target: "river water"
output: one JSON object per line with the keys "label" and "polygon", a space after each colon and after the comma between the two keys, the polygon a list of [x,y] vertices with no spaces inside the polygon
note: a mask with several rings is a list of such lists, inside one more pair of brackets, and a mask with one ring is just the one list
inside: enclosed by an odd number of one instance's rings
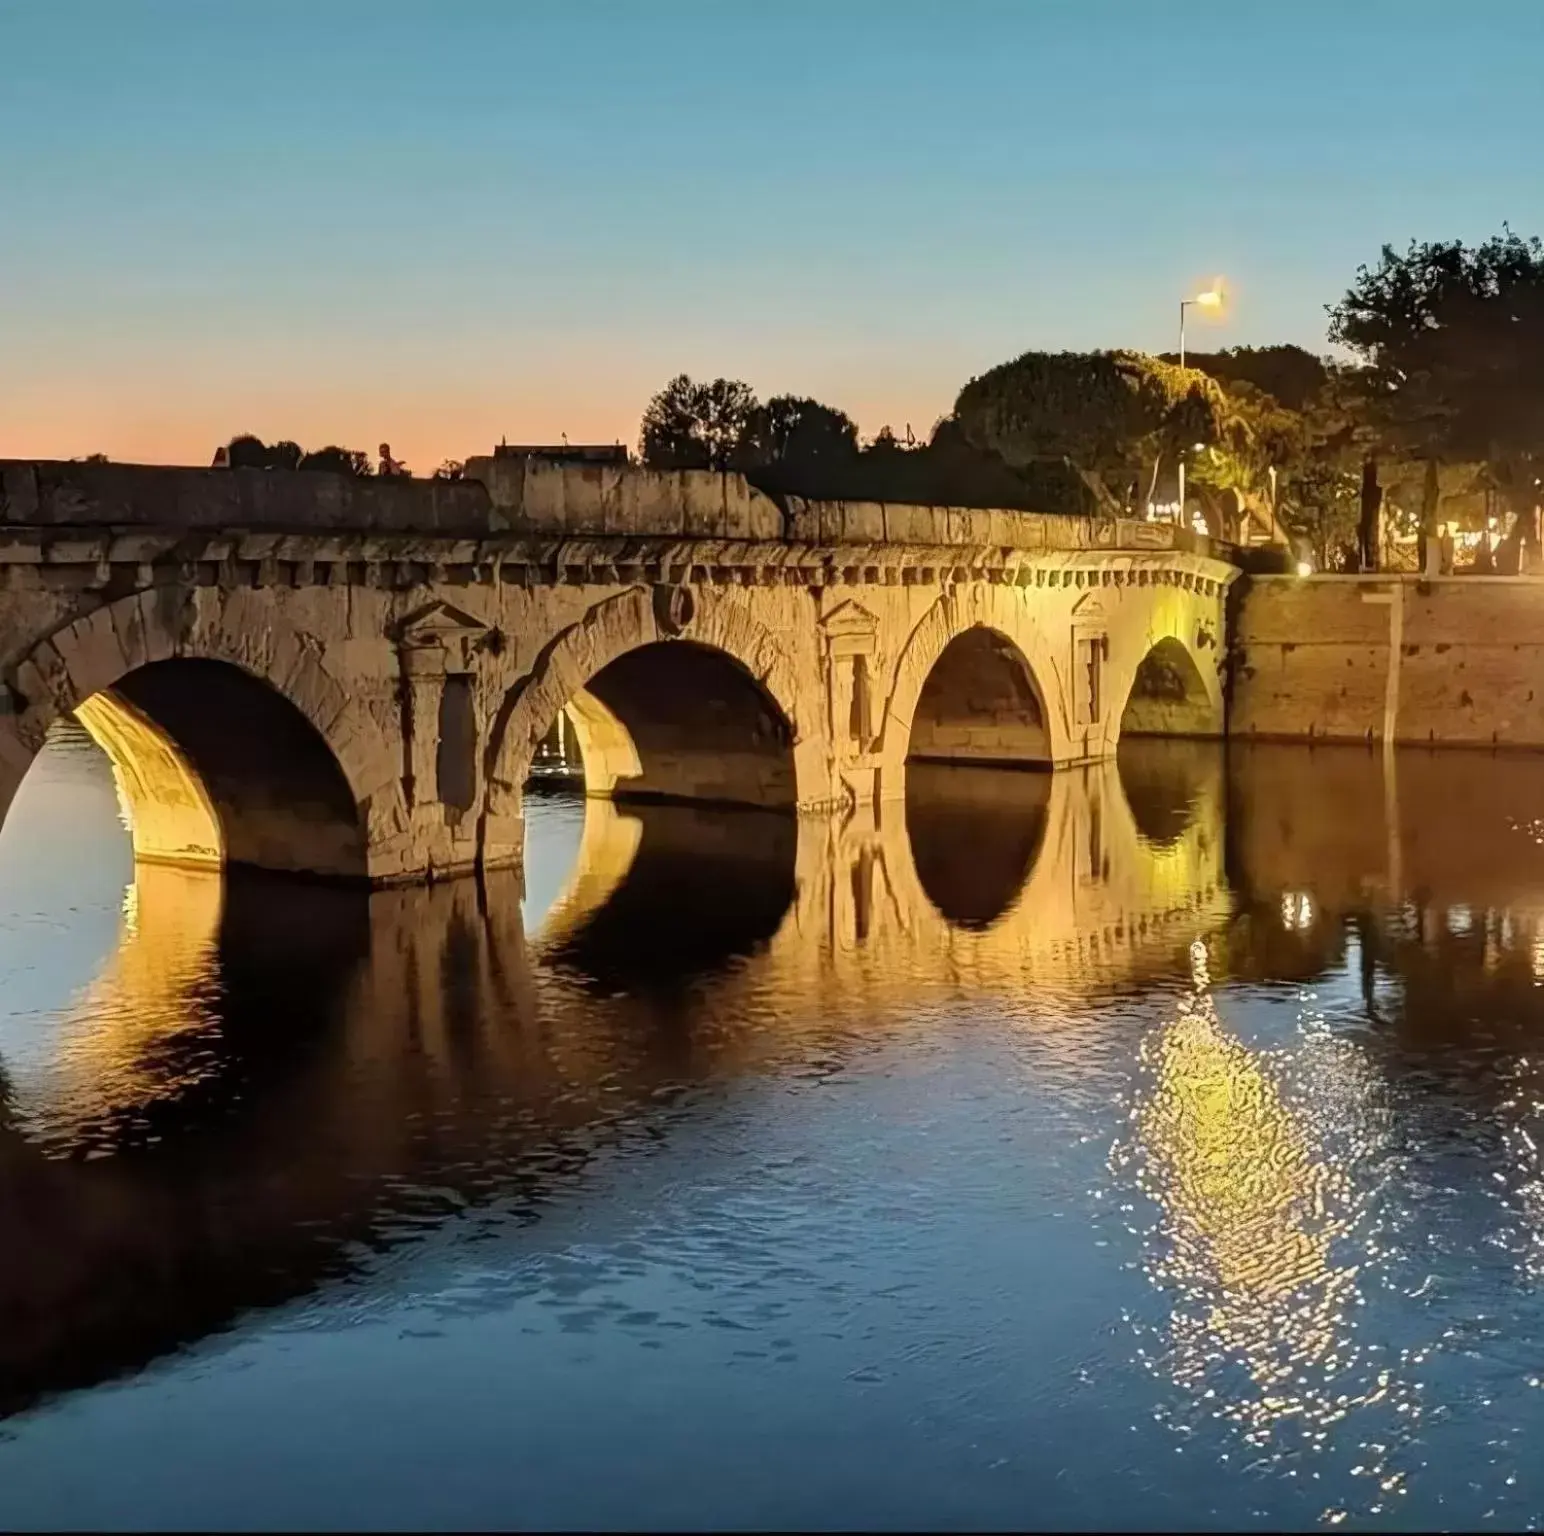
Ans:
{"label": "river water", "polygon": [[1543,1518],[1544,1281],[1544,764],[1526,758],[1160,745],[1124,750],[1120,768],[1047,776],[919,768],[906,806],[845,825],[530,796],[527,875],[375,896],[133,867],[109,768],[85,738],[64,731],[38,760],[0,835],[0,1525],[71,1527],[1471,1527],[1523,1528]]}

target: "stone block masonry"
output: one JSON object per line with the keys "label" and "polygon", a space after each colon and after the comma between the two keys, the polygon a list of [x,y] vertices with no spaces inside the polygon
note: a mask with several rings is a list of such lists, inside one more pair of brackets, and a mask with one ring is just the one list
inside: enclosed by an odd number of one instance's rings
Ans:
{"label": "stone block masonry", "polygon": [[[790,814],[851,813],[903,798],[908,758],[1057,767],[1108,761],[1123,730],[1222,734],[1224,597],[1237,568],[1180,530],[995,511],[770,501],[736,476],[475,459],[464,482],[376,481],[323,474],[0,461],[0,815],[55,720],[76,711],[115,761],[142,859],[224,863],[386,884],[520,864],[523,788],[537,747],[563,712],[582,753],[592,796],[742,804]],[[1143,703],[1142,663],[1161,650],[1163,689]]]}
{"label": "stone block masonry", "polygon": [[1234,635],[1229,735],[1263,739],[1380,742],[1442,746],[1544,748],[1544,579],[1443,577],[1251,577],[1243,588]]}

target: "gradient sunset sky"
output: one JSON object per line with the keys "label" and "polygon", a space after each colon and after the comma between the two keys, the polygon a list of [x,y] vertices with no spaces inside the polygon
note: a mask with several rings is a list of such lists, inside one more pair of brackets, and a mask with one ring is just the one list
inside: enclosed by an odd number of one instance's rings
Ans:
{"label": "gradient sunset sky", "polygon": [[674,372],[743,377],[761,393],[805,392],[846,408],[868,433],[886,422],[924,434],[969,376],[1027,348],[1173,347],[1177,299],[1216,271],[1236,292],[1228,323],[1191,334],[1192,346],[1288,340],[1323,348],[1325,309],[1385,241],[1544,230],[1544,11],[1539,0],[1285,0],[1206,5],[1150,0],[557,0],[0,0],[0,455],[204,462],[238,431],[374,450],[384,438],[417,471],[509,441],[635,441],[646,398]]}

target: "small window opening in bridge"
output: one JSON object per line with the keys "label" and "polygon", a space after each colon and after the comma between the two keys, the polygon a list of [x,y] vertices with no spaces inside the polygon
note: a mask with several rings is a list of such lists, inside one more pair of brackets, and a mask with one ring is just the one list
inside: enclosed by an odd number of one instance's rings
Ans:
{"label": "small window opening in bridge", "polygon": [[1094,636],[1077,640],[1078,673],[1077,716],[1076,724],[1082,726],[1099,724],[1103,714],[1102,679],[1103,663],[1108,643],[1104,636]]}
{"label": "small window opening in bridge", "polygon": [[458,811],[468,811],[475,803],[477,735],[473,682],[470,674],[450,674],[445,677],[440,700],[436,765],[437,797],[441,803]]}
{"label": "small window opening in bridge", "polygon": [[871,686],[867,657],[860,654],[852,657],[852,675],[849,735],[851,742],[861,750],[866,750],[871,736],[870,721]]}

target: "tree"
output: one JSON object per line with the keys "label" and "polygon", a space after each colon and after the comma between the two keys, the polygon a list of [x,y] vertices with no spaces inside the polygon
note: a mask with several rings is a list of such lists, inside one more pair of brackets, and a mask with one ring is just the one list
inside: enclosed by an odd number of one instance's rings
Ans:
{"label": "tree", "polygon": [[[1361,412],[1386,452],[1438,466],[1484,465],[1491,484],[1510,504],[1525,542],[1537,552],[1537,483],[1544,471],[1544,244],[1506,231],[1471,249],[1458,241],[1412,243],[1403,254],[1385,245],[1377,268],[1362,267],[1352,288],[1331,310],[1331,340],[1350,348],[1361,366],[1353,376]],[[1423,472],[1422,534],[1433,533],[1441,500],[1440,474]]]}
{"label": "tree", "polygon": [[640,458],[649,468],[729,470],[746,437],[759,403],[747,384],[720,378],[707,383],[697,383],[684,373],[671,380],[648,404],[642,420]]}
{"label": "tree", "polygon": [[995,452],[1008,466],[1022,469],[1041,461],[1064,461],[1078,473],[1104,512],[1128,511],[1149,500],[1162,462],[1194,443],[1210,444],[1224,441],[1243,428],[1220,387],[1206,374],[1139,353],[1118,352],[1028,353],[970,381],[958,395],[953,415],[966,439],[975,447]]}
{"label": "tree", "polygon": [[344,449],[333,444],[316,451],[307,453],[299,460],[298,469],[306,471],[324,471],[359,477],[370,476],[373,472],[370,456],[361,451]]}
{"label": "tree", "polygon": [[830,465],[850,463],[858,454],[858,430],[855,422],[844,412],[807,397],[780,395],[752,409],[740,442],[731,456],[738,465],[749,467],[777,466],[796,472],[816,472]]}
{"label": "tree", "polygon": [[299,467],[303,452],[299,445],[289,440],[282,440],[272,445],[266,444],[253,434],[242,434],[229,440],[226,451],[228,466],[233,469],[243,468],[293,470]]}
{"label": "tree", "polygon": [[459,481],[464,478],[465,466],[463,461],[447,459],[435,471],[432,478],[437,480],[448,481]]}
{"label": "tree", "polygon": [[[1242,384],[1269,395],[1281,406],[1290,411],[1302,412],[1320,395],[1330,376],[1330,365],[1323,359],[1296,345],[1279,344],[1261,347],[1238,347],[1211,353],[1186,352],[1187,366],[1206,373],[1231,393],[1233,385]],[[1162,362],[1177,363],[1176,354],[1161,354]]]}
{"label": "tree", "polygon": [[253,468],[257,469],[266,468],[268,449],[261,439],[251,434],[241,434],[229,440],[227,447],[227,461],[231,469]]}

